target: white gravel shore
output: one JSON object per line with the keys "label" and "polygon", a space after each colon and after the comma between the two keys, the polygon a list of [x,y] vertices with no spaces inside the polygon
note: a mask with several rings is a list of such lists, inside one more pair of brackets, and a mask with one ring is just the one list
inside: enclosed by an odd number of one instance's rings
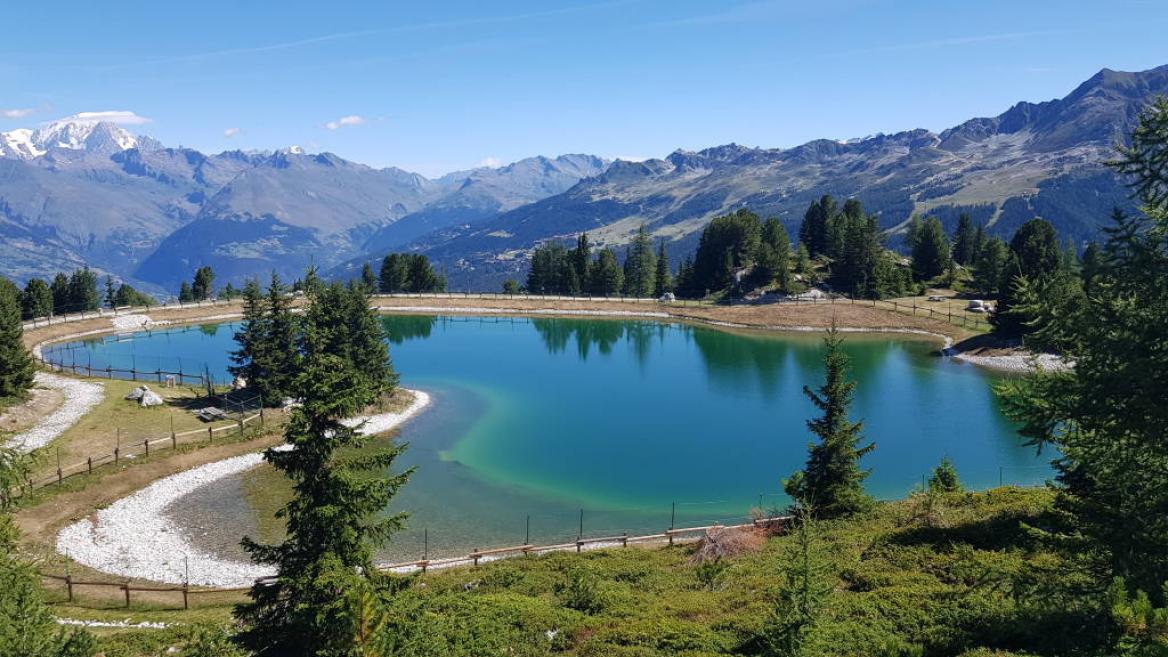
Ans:
{"label": "white gravel shore", "polygon": [[[180,585],[189,566],[189,582],[196,585],[215,586],[247,586],[256,578],[273,574],[269,569],[251,563],[223,559],[192,546],[179,528],[164,514],[164,509],[198,488],[259,465],[262,461],[262,453],[251,453],[203,465],[159,480],[86,518],[64,528],[58,535],[57,550],[77,562],[106,573]],[[412,391],[416,399],[404,411],[350,419],[351,426],[366,420],[362,433],[368,434],[381,433],[397,426],[416,415],[430,403],[429,395],[420,391]]]}
{"label": "white gravel shore", "polygon": [[954,358],[976,365],[996,370],[1023,373],[1039,370],[1050,372],[1069,371],[1074,364],[1054,354],[1040,354],[1020,353],[986,356],[962,353],[955,353]]}
{"label": "white gravel shore", "polygon": [[104,399],[105,392],[104,384],[86,382],[45,372],[37,372],[35,376],[35,384],[42,387],[59,390],[63,393],[63,402],[61,406],[30,429],[9,439],[4,445],[26,453],[45,446],[75,424],[78,420]]}

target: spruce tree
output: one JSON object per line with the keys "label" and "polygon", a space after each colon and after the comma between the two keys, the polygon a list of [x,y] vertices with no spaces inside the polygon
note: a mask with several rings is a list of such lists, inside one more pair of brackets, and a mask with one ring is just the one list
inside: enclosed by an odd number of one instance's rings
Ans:
{"label": "spruce tree", "polygon": [[798,234],[799,240],[807,249],[811,257],[828,254],[828,223],[837,213],[835,201],[830,195],[824,195],[817,201],[812,202],[805,213]]}
{"label": "spruce tree", "polygon": [[1117,169],[1134,177],[1129,181],[1143,205],[1139,215],[1114,212],[1095,281],[1075,322],[1068,323],[1074,368],[1059,372],[1040,372],[998,384],[998,394],[1009,417],[1022,424],[1021,433],[1037,445],[1054,445],[1058,450],[1058,508],[1072,515],[1076,532],[1087,539],[1073,557],[1089,560],[1099,574],[1123,577],[1128,586],[1148,592],[1160,607],[1168,601],[1163,585],[1168,579],[1168,467],[1168,443],[1164,439],[1168,418],[1164,392],[1168,382],[1168,346],[1164,327],[1168,325],[1168,163],[1162,155],[1168,151],[1168,100],[1157,100],[1141,117],[1130,147],[1122,150]]}
{"label": "spruce tree", "polygon": [[21,297],[23,319],[47,317],[53,313],[53,295],[51,290],[44,280],[33,278],[27,282]]}
{"label": "spruce tree", "polygon": [[600,251],[590,270],[589,279],[592,285],[591,293],[598,296],[618,296],[623,288],[623,272],[618,263],[616,253],[610,248],[606,247]]}
{"label": "spruce tree", "polygon": [[1086,247],[1083,254],[1080,274],[1085,294],[1091,295],[1093,291],[1098,278],[1103,270],[1104,266],[1102,251],[1096,242],[1092,241]]}
{"label": "spruce tree", "polygon": [[976,257],[978,245],[978,236],[973,226],[971,217],[966,213],[961,213],[958,220],[958,224],[955,232],[952,251],[952,259],[958,264],[965,266],[972,265]]}
{"label": "spruce tree", "polygon": [[269,333],[268,318],[261,289],[257,281],[249,278],[243,290],[242,320],[239,328],[233,335],[238,348],[231,353],[232,365],[228,368],[233,376],[242,377],[247,381],[248,388],[263,396],[265,403],[275,406],[281,399],[279,393],[272,389],[267,364],[270,356],[266,339]]}
{"label": "spruce tree", "polygon": [[376,292],[378,288],[378,281],[377,277],[374,273],[371,264],[367,262],[363,264],[361,272],[361,285],[371,294]]}
{"label": "spruce tree", "polygon": [[64,273],[57,273],[54,277],[50,288],[53,301],[53,314],[58,315],[64,314],[72,311],[69,290],[69,279]]}
{"label": "spruce tree", "polygon": [[1000,294],[1005,283],[1007,268],[1010,259],[1009,250],[1004,241],[996,237],[991,237],[986,241],[978,255],[974,269],[974,287],[977,292],[985,297],[994,298]]}
{"label": "spruce tree", "polygon": [[22,399],[33,384],[34,366],[32,358],[22,340],[23,333],[19,295],[19,289],[6,278],[0,277],[0,399]]}
{"label": "spruce tree", "polygon": [[191,288],[192,301],[204,301],[213,297],[214,293],[214,281],[215,275],[211,267],[207,266],[202,266],[196,270]]}
{"label": "spruce tree", "polygon": [[989,317],[995,333],[1007,336],[1018,336],[1031,332],[1027,325],[1030,318],[1023,312],[1013,309],[1019,302],[1022,291],[1032,285],[1041,285],[1060,268],[1062,259],[1054,227],[1047,221],[1035,218],[1027,222],[1020,227],[1011,240],[1010,245],[1011,258],[1008,264],[995,312]]}
{"label": "spruce tree", "polygon": [[578,236],[575,248],[572,253],[572,265],[574,269],[582,291],[590,289],[590,283],[588,279],[589,269],[592,258],[591,247],[587,233],[582,233]]}
{"label": "spruce tree", "polygon": [[659,245],[655,263],[654,290],[654,296],[659,298],[673,290],[673,283],[671,275],[665,243],[663,240]]}
{"label": "spruce tree", "polygon": [[945,272],[949,265],[950,259],[949,241],[939,220],[934,217],[930,217],[923,222],[916,237],[912,250],[912,270],[916,280],[925,281],[935,278]]}
{"label": "spruce tree", "polygon": [[68,304],[71,308],[70,312],[88,311],[97,310],[101,304],[101,297],[98,291],[98,283],[97,276],[87,266],[81,269],[74,271],[68,281]]}
{"label": "spruce tree", "polygon": [[266,371],[267,381],[261,391],[265,404],[276,405],[295,392],[295,380],[300,367],[300,350],[298,346],[298,338],[300,331],[298,318],[293,314],[288,291],[277,274],[273,272],[267,289],[263,341],[263,365]]}
{"label": "spruce tree", "polygon": [[392,253],[384,257],[380,268],[378,286],[379,292],[383,294],[391,294],[400,293],[405,290],[407,275],[407,266],[402,254]]}
{"label": "spruce tree", "polygon": [[112,308],[116,307],[116,289],[111,275],[107,275],[105,278],[105,296],[104,300],[107,307]]}
{"label": "spruce tree", "polygon": [[194,300],[190,284],[184,280],[180,286],[178,296],[179,302],[190,302]]}
{"label": "spruce tree", "polygon": [[850,422],[849,411],[857,383],[848,379],[849,359],[842,349],[843,341],[834,323],[824,338],[825,383],[816,391],[804,385],[804,393],[823,414],[819,417],[808,421],[807,426],[820,440],[809,445],[809,456],[805,468],[784,481],[784,489],[800,508],[808,509],[818,518],[835,518],[862,511],[870,507],[873,502],[863,489],[863,481],[870,472],[860,469],[859,460],[875,448],[874,442],[860,447],[862,422]]}
{"label": "spruce tree", "polygon": [[348,357],[353,367],[364,379],[363,388],[367,389],[371,401],[376,401],[393,392],[398,382],[398,377],[390,361],[386,342],[387,336],[379,317],[369,306],[369,297],[364,287],[351,285],[345,289],[345,307],[348,335],[347,339]]}
{"label": "spruce tree", "polygon": [[652,296],[654,291],[655,271],[654,255],[651,242],[651,238],[645,226],[641,225],[634,236],[626,252],[624,267],[624,292],[626,296],[642,298]]}
{"label": "spruce tree", "polygon": [[314,292],[305,315],[300,347],[305,357],[295,385],[302,404],[294,409],[285,429],[285,442],[291,449],[266,451],[263,457],[292,482],[294,496],[281,512],[287,526],[286,539],[278,545],[264,545],[245,538],[244,547],[256,562],[276,567],[277,575],[271,581],[257,582],[250,591],[251,601],[236,608],[236,615],[244,627],[238,640],[257,655],[336,656],[367,654],[369,642],[382,638],[364,636],[369,600],[351,593],[370,587],[381,599],[392,593],[386,577],[378,573],[372,561],[372,548],[387,541],[404,524],[405,514],[382,515],[389,502],[408,479],[412,470],[387,475],[407,446],[396,444],[373,451],[356,451],[369,446],[369,439],[341,421],[369,405],[393,374],[386,357],[382,382],[370,381],[368,370],[362,372],[352,362],[353,292],[333,283]]}
{"label": "spruce tree", "polygon": [[789,292],[791,288],[791,248],[790,239],[784,226],[776,217],[770,217],[763,223],[762,242],[770,247],[773,254],[772,266],[774,271],[773,280],[780,291]]}

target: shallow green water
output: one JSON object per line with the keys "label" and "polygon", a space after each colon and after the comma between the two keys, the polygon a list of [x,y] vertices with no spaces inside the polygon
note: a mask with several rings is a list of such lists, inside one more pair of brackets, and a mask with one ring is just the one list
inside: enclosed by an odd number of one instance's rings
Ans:
{"label": "shallow green water", "polygon": [[[421,556],[423,528],[428,529],[430,555],[521,541],[529,535],[534,542],[573,537],[579,532],[582,508],[584,535],[661,530],[671,525],[743,518],[753,506],[784,505],[780,481],[803,464],[810,436],[804,424],[815,412],[800,388],[822,382],[821,337],[808,334],[736,334],[691,326],[638,321],[393,316],[383,319],[392,339],[391,351],[404,385],[430,391],[435,402],[427,412],[401,429],[399,439],[412,443],[404,465],[418,465],[418,472],[394,505],[411,512],[410,530],[398,538],[387,557]],[[878,446],[864,462],[872,471],[867,488],[878,498],[900,497],[910,490],[945,455],[953,460],[966,484],[978,488],[1005,483],[1038,483],[1049,475],[1048,459],[1025,447],[998,409],[990,388],[993,378],[982,370],[938,356],[935,342],[884,335],[853,334],[845,342],[859,386],[852,417],[864,419],[866,437]],[[233,328],[224,325],[62,346],[57,357],[90,364],[170,368],[182,357],[186,370],[207,368],[223,378]],[[226,532],[224,546],[239,538]]]}

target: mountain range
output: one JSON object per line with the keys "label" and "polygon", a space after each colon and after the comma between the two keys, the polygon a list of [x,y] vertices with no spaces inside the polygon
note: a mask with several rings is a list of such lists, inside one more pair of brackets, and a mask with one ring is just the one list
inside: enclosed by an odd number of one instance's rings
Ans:
{"label": "mountain range", "polygon": [[1037,215],[1052,221],[1064,239],[1078,243],[1098,237],[1100,224],[1114,206],[1132,205],[1125,186],[1105,165],[1152,96],[1168,93],[1168,66],[1137,73],[1102,70],[1063,98],[1039,103],[1020,102],[996,117],[973,119],[939,133],[920,129],[853,140],[817,140],[789,149],[754,148],[731,144],[636,162],[581,155],[528,158],[500,168],[477,168],[432,179],[396,168],[373,168],[326,153],[308,154],[297,148],[268,152],[231,151],[210,155],[186,148],[172,148],[83,114],[37,128],[0,133],[0,273],[20,281],[85,264],[152,289],[172,292],[197,266],[212,265],[221,284],[274,270],[290,280],[313,263],[329,275],[346,277],[392,250],[424,252],[439,264],[455,289],[494,289],[503,278],[522,278],[532,246],[550,239],[570,239],[584,230],[600,245],[623,245],[641,224],[667,243],[675,263],[694,248],[702,227],[714,216],[743,207],[778,217],[794,233],[809,202],[823,194],[859,198],[879,219],[893,246],[913,213],[930,213],[951,226],[961,212],[968,212],[992,233],[1008,237],[1020,224]]}

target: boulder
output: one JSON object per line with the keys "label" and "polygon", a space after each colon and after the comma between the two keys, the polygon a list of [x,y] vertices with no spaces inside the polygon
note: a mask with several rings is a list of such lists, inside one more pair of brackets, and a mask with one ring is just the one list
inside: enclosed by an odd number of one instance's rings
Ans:
{"label": "boulder", "polygon": [[148,407],[159,406],[165,403],[162,397],[155,392],[143,386],[143,391],[139,401],[141,407]]}

